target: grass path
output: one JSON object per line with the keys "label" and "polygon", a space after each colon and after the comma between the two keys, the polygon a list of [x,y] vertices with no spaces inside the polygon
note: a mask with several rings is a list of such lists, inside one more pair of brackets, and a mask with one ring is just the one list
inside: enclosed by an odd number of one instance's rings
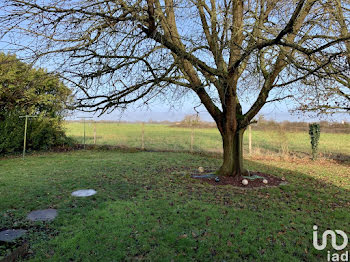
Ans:
{"label": "grass path", "polygon": [[[272,159],[246,159],[246,166],[251,169],[286,177],[290,184],[276,188],[249,190],[240,190],[228,186],[217,188],[189,178],[189,173],[200,166],[217,168],[220,163],[219,159],[181,153],[166,153],[102,151],[80,151],[63,154],[51,153],[28,157],[24,160],[17,158],[0,160],[0,229],[13,227],[29,229],[26,238],[30,242],[32,255],[28,257],[31,261],[121,261],[138,259],[156,261],[325,261],[326,251],[316,251],[312,245],[312,225],[317,224],[321,232],[326,229],[340,229],[350,235],[350,180],[349,167],[328,161],[318,162],[303,161],[290,163]],[[25,220],[26,213],[35,209],[50,208],[58,208],[59,216],[52,223],[30,222]],[[84,199],[69,196],[73,190],[93,187],[98,193],[94,196]],[[0,246],[0,259],[7,251],[5,246]]]}

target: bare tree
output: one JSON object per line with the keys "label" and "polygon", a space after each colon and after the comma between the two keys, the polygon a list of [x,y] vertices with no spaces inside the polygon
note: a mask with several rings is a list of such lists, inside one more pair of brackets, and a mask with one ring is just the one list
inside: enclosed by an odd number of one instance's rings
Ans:
{"label": "bare tree", "polygon": [[[303,86],[308,88],[299,89],[298,98],[300,105],[296,110],[304,112],[314,112],[318,114],[350,113],[350,73],[349,69],[350,63],[350,42],[346,40],[342,46],[344,53],[333,59],[332,63],[328,64],[321,69],[302,80]],[[331,18],[328,24],[330,34],[328,37],[332,39],[345,38],[349,35],[349,18],[344,11],[344,7],[350,3],[339,0],[335,0],[323,3],[323,8],[328,10],[330,18]],[[323,61],[314,56],[315,62],[321,65]]]}
{"label": "bare tree", "polygon": [[[218,171],[219,175],[232,176],[244,174],[242,141],[244,131],[265,104],[287,98],[299,91],[302,81],[325,73],[328,66],[333,64],[346,54],[349,37],[347,30],[338,35],[332,30],[337,19],[333,14],[342,14],[347,25],[349,16],[348,1],[339,1],[338,10],[332,9],[331,0],[269,0],[163,0],[83,0],[79,1],[57,0],[38,1],[34,0],[2,0],[0,20],[2,25],[3,41],[8,41],[9,46],[33,52],[35,57],[55,65],[65,78],[81,90],[77,103],[82,110],[105,112],[141,100],[146,103],[159,94],[172,94],[190,91],[195,93],[214,119],[222,137],[223,145],[223,163]],[[241,105],[243,98],[252,104],[244,111]]]}

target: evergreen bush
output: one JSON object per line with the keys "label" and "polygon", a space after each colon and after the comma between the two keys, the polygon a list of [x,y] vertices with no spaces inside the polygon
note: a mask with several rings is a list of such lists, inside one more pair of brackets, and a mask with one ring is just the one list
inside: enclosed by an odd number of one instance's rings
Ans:
{"label": "evergreen bush", "polygon": [[317,123],[313,123],[309,125],[309,133],[311,141],[312,153],[312,159],[315,160],[317,159],[317,155],[319,142],[320,134],[320,125]]}

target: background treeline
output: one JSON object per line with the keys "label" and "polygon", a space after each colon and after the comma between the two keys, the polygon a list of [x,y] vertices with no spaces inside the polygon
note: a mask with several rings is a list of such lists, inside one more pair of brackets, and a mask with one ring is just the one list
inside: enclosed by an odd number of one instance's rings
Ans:
{"label": "background treeline", "polygon": [[[308,132],[309,130],[309,124],[311,123],[305,122],[292,122],[288,121],[278,122],[271,120],[259,119],[257,123],[255,124],[254,125],[254,129],[257,130],[263,130],[261,131],[270,130],[277,130],[281,128],[285,129],[289,132]],[[321,125],[320,126],[321,132],[330,133],[345,133],[349,134],[350,132],[350,123],[348,122],[341,123],[324,121],[317,122]]]}
{"label": "background treeline", "polygon": [[[289,132],[309,132],[309,122],[293,122],[287,121],[279,122],[272,120],[267,120],[261,115],[256,121],[258,122],[253,125],[254,130],[270,131],[284,129]],[[202,121],[199,116],[195,115],[187,115],[182,121],[170,124],[173,126],[182,127],[209,128],[217,127],[214,122],[210,122]],[[338,122],[320,121],[319,124],[320,124],[321,132],[332,133],[350,133],[350,122]]]}

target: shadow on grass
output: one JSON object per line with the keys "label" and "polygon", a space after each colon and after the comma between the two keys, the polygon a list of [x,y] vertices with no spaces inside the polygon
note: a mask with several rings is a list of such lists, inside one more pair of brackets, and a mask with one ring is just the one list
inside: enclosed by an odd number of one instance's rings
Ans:
{"label": "shadow on grass", "polygon": [[331,159],[337,162],[337,163],[350,165],[350,155],[339,153],[333,153],[329,154],[325,154],[325,157],[329,159]]}

